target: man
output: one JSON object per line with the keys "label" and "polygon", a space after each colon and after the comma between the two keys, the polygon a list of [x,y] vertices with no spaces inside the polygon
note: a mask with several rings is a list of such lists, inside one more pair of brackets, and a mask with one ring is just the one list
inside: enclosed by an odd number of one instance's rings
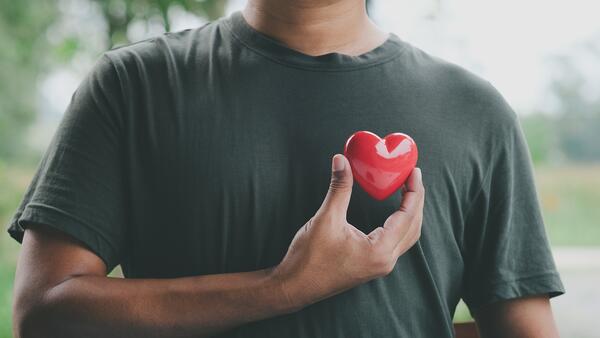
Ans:
{"label": "man", "polygon": [[[430,55],[392,34],[385,34],[368,19],[363,0],[250,0],[244,10],[197,28],[167,34],[105,51],[76,92],[23,200],[9,225],[9,233],[23,244],[15,284],[14,327],[16,337],[360,337],[453,337],[452,316],[459,299],[464,299],[477,320],[483,337],[557,337],[548,299],[564,292],[551,255],[539,209],[528,151],[516,114],[491,84],[460,67]],[[348,160],[340,152],[346,139],[356,130],[369,130],[382,136],[398,131],[411,135],[419,147],[419,161],[404,188],[383,201],[376,201],[354,185]],[[120,263],[126,279],[105,276]]]}

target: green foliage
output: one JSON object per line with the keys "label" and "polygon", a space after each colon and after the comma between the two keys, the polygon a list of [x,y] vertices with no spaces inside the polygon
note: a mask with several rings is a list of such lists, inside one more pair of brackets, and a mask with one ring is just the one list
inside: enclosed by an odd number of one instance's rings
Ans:
{"label": "green foliage", "polygon": [[[47,30],[60,16],[57,0],[0,0],[0,43],[3,47],[0,52],[0,159],[14,159],[20,157],[25,151],[25,137],[27,129],[35,118],[36,102],[38,97],[37,80],[57,63],[68,63],[80,50],[82,42],[76,37],[69,35],[52,47],[46,35]],[[93,0],[99,4],[108,25],[106,49],[116,44],[129,42],[126,37],[127,28],[132,20],[148,20],[156,16],[162,19],[166,31],[170,30],[167,12],[171,6],[177,5],[188,11],[213,19],[222,16],[227,0]]]}
{"label": "green foliage", "polygon": [[12,337],[11,328],[12,298],[12,292],[15,268],[19,244],[7,235],[5,231],[5,226],[16,209],[34,172],[32,167],[24,167],[7,164],[0,159],[0,224],[1,228],[0,237],[0,338],[8,338]]}
{"label": "green foliage", "polygon": [[[562,56],[555,58],[554,62],[556,73],[552,82],[550,88],[557,100],[558,106],[555,112],[558,116],[556,129],[560,147],[568,160],[580,162],[595,162],[600,161],[600,95],[596,92],[595,96],[586,95],[591,85],[588,80],[592,78],[589,74],[585,74],[578,66],[578,60],[572,57]],[[600,39],[578,46],[579,50],[574,54],[581,58],[586,55],[591,59],[600,60]]]}
{"label": "green foliage", "polygon": [[600,170],[600,164],[594,165],[564,166],[554,167],[544,166],[536,169],[536,181],[546,227],[552,245],[591,246],[600,246],[600,228],[598,221],[600,217]]}
{"label": "green foliage", "polygon": [[596,113],[585,116],[573,116],[576,114],[566,115],[562,116],[560,122],[560,136],[561,145],[570,160],[581,162],[586,161],[600,161],[600,104]]}
{"label": "green foliage", "polygon": [[65,63],[71,60],[78,51],[79,51],[81,43],[77,38],[73,37],[67,37],[56,46],[53,50],[55,56],[59,62]]}
{"label": "green foliage", "polygon": [[462,301],[461,300],[457,306],[453,320],[455,323],[460,322],[465,322],[472,321],[473,319],[468,308],[464,302]]}
{"label": "green foliage", "polygon": [[532,158],[534,164],[538,164],[548,162],[558,152],[556,138],[556,124],[555,120],[547,115],[538,114],[523,116],[520,120]]}
{"label": "green foliage", "polygon": [[136,19],[140,19],[146,21],[155,16],[161,18],[166,32],[170,31],[170,23],[168,19],[168,11],[171,6],[177,5],[187,11],[192,12],[198,15],[212,20],[222,16],[224,12],[227,0],[121,0],[94,0],[100,4],[108,25],[108,45],[113,46],[119,44],[128,42],[126,33],[129,23]]}
{"label": "green foliage", "polygon": [[7,255],[7,253],[16,252],[18,244],[9,242],[12,240],[6,236],[2,236],[0,239],[0,338],[8,338],[12,337],[12,327],[11,323],[12,313],[12,293],[15,270],[15,260],[14,255]]}
{"label": "green foliage", "polygon": [[[534,163],[579,162],[600,162],[600,94],[586,95],[586,93],[592,92],[589,81],[592,77],[588,74],[584,74],[577,66],[578,62],[571,56],[562,56],[554,59],[553,65],[554,77],[548,88],[556,100],[556,107],[551,111],[544,114],[540,112],[521,117],[522,126],[525,133]],[[600,59],[600,43],[590,43],[582,46],[582,50],[574,55],[592,54],[592,59]]]}
{"label": "green foliage", "polygon": [[0,158],[8,159],[17,157],[22,152],[23,144],[23,134],[35,116],[35,103],[37,96],[36,80],[43,66],[42,59],[47,46],[44,34],[45,30],[54,20],[57,12],[54,1],[46,0],[0,0],[0,58]]}

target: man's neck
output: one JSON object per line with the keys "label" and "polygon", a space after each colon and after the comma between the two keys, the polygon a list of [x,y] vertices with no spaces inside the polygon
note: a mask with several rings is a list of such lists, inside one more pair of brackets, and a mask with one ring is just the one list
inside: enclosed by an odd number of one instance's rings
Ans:
{"label": "man's neck", "polygon": [[283,43],[289,47],[305,54],[316,56],[332,52],[336,52],[351,55],[360,55],[377,47],[386,41],[390,34],[379,29],[370,19],[367,14],[364,0],[249,0],[242,12],[245,19],[253,28]]}

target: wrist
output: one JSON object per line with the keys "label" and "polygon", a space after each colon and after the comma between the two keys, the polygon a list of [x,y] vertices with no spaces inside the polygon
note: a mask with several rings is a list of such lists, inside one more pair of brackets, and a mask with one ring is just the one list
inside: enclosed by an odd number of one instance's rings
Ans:
{"label": "wrist", "polygon": [[278,309],[282,314],[292,313],[300,310],[309,304],[303,301],[300,294],[294,291],[294,280],[291,278],[282,274],[278,266],[274,266],[265,270],[269,280],[270,288],[274,293]]}

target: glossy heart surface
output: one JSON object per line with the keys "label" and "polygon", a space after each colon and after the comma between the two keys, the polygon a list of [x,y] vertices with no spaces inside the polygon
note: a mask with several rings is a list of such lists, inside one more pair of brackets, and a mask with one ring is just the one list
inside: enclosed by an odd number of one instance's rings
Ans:
{"label": "glossy heart surface", "polygon": [[389,134],[382,139],[377,135],[368,131],[357,131],[348,138],[344,147],[344,155],[349,159],[354,179],[369,195],[378,200],[384,200],[402,186],[416,165],[418,157],[417,145],[409,135],[398,132]]}

